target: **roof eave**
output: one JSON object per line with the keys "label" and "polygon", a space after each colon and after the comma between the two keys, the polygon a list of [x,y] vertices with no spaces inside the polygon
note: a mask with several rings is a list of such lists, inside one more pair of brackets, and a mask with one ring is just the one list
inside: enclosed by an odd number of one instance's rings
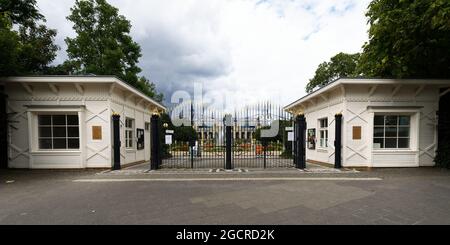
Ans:
{"label": "roof eave", "polygon": [[424,84],[425,80],[427,85],[432,85],[442,87],[446,87],[450,86],[450,79],[391,79],[369,78],[339,78],[334,81],[319,89],[303,97],[284,107],[283,110],[288,111],[294,107],[299,105],[318,95],[327,91],[340,85],[349,84],[358,84],[385,85],[394,84],[419,85]]}
{"label": "roof eave", "polygon": [[67,83],[115,83],[124,88],[131,91],[136,94],[143,98],[165,112],[168,109],[163,105],[149,97],[130,85],[119,78],[115,76],[61,76],[56,75],[54,76],[22,76],[0,77],[0,84],[5,84],[8,82],[38,83],[53,83],[51,82]]}

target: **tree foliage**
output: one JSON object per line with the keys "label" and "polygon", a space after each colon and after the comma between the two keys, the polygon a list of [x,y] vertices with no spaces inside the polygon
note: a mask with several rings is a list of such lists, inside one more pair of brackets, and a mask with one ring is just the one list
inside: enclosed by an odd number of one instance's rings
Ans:
{"label": "tree foliage", "polygon": [[49,68],[50,64],[56,57],[56,52],[60,49],[54,42],[54,37],[57,35],[56,30],[52,29],[48,29],[45,25],[31,25],[29,26],[23,26],[19,28],[19,38],[21,46],[19,57],[19,62],[20,69],[22,69],[21,73],[42,74]]}
{"label": "tree foliage", "polygon": [[306,89],[308,93],[314,89],[325,85],[339,77],[358,76],[389,78],[450,78],[450,0],[437,0],[433,1],[425,0],[373,0],[369,5],[367,14],[369,26],[369,41],[363,45],[363,52],[359,55],[349,55],[341,53],[333,57],[330,62],[325,62],[319,65],[314,78],[310,80]]}
{"label": "tree foliage", "polygon": [[131,27],[130,22],[123,16],[118,14],[118,9],[109,4],[104,0],[77,0],[71,10],[71,14],[66,18],[74,23],[73,28],[78,35],[74,38],[66,38],[66,42],[68,46],[67,50],[69,61],[73,66],[74,72],[83,74],[90,73],[101,75],[115,75],[133,85],[136,85],[138,78],[137,74],[142,70],[137,65],[141,50],[139,45],[133,41],[129,34]]}
{"label": "tree foliage", "polygon": [[[44,25],[45,19],[38,11],[35,0],[4,0],[0,2],[0,74],[5,75],[16,75],[39,74],[43,73],[48,70],[51,63],[54,59],[59,48],[54,42],[57,30],[49,29]],[[16,26],[19,28],[14,28]]]}
{"label": "tree foliage", "polygon": [[340,77],[353,77],[358,75],[357,70],[358,61],[360,54],[352,54],[340,53],[331,58],[329,62],[324,62],[319,65],[315,73],[315,76],[311,79],[307,85],[306,90],[309,93],[316,89],[324,86],[336,79]]}
{"label": "tree foliage", "polygon": [[287,141],[287,133],[285,129],[287,127],[293,126],[291,121],[284,120],[280,120],[278,126],[278,132],[276,136],[274,137],[265,138],[261,137],[261,130],[267,130],[271,128],[270,126],[266,126],[256,129],[254,135],[255,139],[262,142],[268,142]]}
{"label": "tree foliage", "polygon": [[139,59],[141,56],[141,49],[138,43],[134,42],[129,34],[131,29],[131,24],[124,16],[119,14],[119,10],[110,4],[105,0],[76,0],[75,4],[71,9],[71,14],[66,18],[73,23],[73,28],[78,35],[73,38],[66,38],[67,51],[69,59],[63,66],[59,67],[60,72],[68,69],[77,74],[115,75],[140,90],[147,95],[161,101],[163,95],[155,93],[155,85],[145,78],[137,75],[142,71],[138,66]]}
{"label": "tree foliage", "polygon": [[142,76],[143,77],[139,77],[138,82],[137,80],[136,88],[143,92],[145,94],[159,102],[162,102],[163,100],[163,94],[156,91],[156,87],[154,83],[150,82],[146,77]]}
{"label": "tree foliage", "polygon": [[162,132],[163,136],[165,134],[165,130],[173,130],[174,132],[174,140],[182,142],[186,142],[198,140],[198,136],[196,131],[193,127],[189,126],[174,126],[169,115],[165,113],[161,115],[161,124],[164,125],[164,123],[167,123],[167,128],[162,128],[164,132]]}
{"label": "tree foliage", "polygon": [[39,20],[43,20],[44,16],[39,12],[36,6],[36,0],[2,0],[0,3],[0,12],[2,16],[9,19],[12,24],[18,24],[26,26],[29,25],[33,25]]}
{"label": "tree foliage", "polygon": [[359,68],[366,76],[404,78],[412,77],[417,78],[450,78],[450,0],[436,0],[432,1],[426,0],[375,0],[370,3],[366,16],[370,25],[369,34],[369,41],[364,45]]}

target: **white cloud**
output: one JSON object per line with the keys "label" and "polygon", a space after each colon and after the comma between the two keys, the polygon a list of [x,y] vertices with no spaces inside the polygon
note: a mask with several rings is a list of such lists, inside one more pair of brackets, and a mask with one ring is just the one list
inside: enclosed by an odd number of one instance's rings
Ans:
{"label": "white cloud", "polygon": [[[304,95],[304,88],[319,64],[339,52],[358,53],[363,43],[367,40],[367,22],[364,16],[369,0],[305,0],[301,1],[221,0],[153,0],[111,0],[110,3],[120,9],[120,13],[126,16],[132,23],[132,37],[142,46],[143,54],[140,65],[144,69],[143,73],[156,83],[158,88],[166,93],[166,98],[170,99],[170,91],[191,87],[193,82],[202,82],[205,89],[219,97],[225,93],[227,100],[252,102],[271,99],[284,105]],[[50,27],[57,28],[59,33],[57,41],[62,47],[62,51],[56,62],[60,62],[65,58],[63,38],[73,34],[71,23],[65,20],[74,1],[70,0],[38,0],[39,7],[47,19]]]}

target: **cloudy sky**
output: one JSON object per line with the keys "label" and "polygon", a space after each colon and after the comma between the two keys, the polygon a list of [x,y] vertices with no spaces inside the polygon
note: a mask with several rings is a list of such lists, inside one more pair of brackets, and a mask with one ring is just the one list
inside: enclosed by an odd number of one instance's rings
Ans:
{"label": "cloudy sky", "polygon": [[[305,94],[305,86],[319,64],[339,52],[355,53],[361,51],[361,46],[367,39],[367,22],[364,16],[369,0],[132,0],[108,0],[111,4],[119,8],[121,14],[132,22],[132,38],[141,45],[143,55],[139,63],[143,70],[142,74],[151,79],[169,102],[173,92],[177,90],[192,91],[194,82],[202,84],[204,92],[211,98],[218,100],[225,99],[227,104],[238,105],[264,100],[269,100],[285,105],[297,99]],[[60,63],[66,59],[64,37],[74,35],[71,23],[65,19],[74,3],[74,0],[38,0],[38,6],[47,19],[47,25],[58,30],[57,43],[62,47],[55,63]]]}

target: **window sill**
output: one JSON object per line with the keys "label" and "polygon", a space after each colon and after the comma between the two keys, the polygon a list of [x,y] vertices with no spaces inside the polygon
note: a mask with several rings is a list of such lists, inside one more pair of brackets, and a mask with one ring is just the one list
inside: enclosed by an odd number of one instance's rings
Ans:
{"label": "window sill", "polygon": [[131,153],[136,152],[136,149],[128,148],[126,150],[127,153]]}
{"label": "window sill", "polygon": [[418,151],[417,150],[407,149],[383,149],[385,150],[378,149],[374,149],[373,148],[372,153],[376,154],[391,153],[408,153],[412,154],[414,153],[418,153]]}
{"label": "window sill", "polygon": [[328,153],[328,149],[326,148],[317,148],[317,152],[326,153]]}
{"label": "window sill", "polygon": [[32,155],[47,155],[51,154],[52,155],[80,155],[81,153],[81,151],[79,150],[58,150],[50,151],[46,150],[48,151],[33,151],[29,153]]}

